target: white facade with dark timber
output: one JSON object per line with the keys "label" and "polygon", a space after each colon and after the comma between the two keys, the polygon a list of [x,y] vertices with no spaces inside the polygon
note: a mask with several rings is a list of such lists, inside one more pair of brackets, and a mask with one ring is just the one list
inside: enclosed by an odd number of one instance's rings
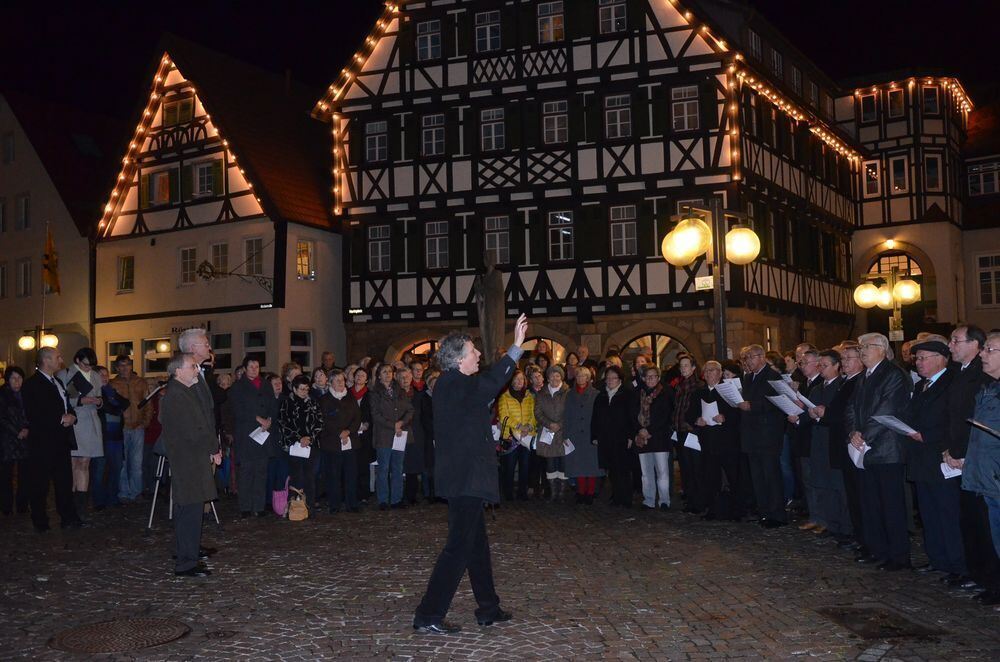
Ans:
{"label": "white facade with dark timber", "polygon": [[[490,251],[504,274],[509,316],[524,311],[576,343],[582,335],[601,338],[591,350],[600,352],[627,327],[651,331],[650,319],[698,355],[711,353],[711,293],[695,290],[695,277],[710,274],[703,260],[680,270],[664,262],[659,246],[679,208],[719,202],[721,208],[749,215],[764,245],[761,258],[751,266],[727,268],[732,348],[752,338],[797,339],[804,333],[845,333],[853,315],[849,285],[849,234],[856,222],[857,152],[820,110],[776,96],[772,70],[733,47],[748,35],[730,36],[680,4],[664,0],[589,0],[562,2],[476,0],[449,2],[391,3],[356,56],[313,111],[332,127],[334,212],[343,222],[349,266],[345,296],[358,345],[401,347],[396,337],[415,337],[413,330],[477,325],[472,285]],[[805,324],[805,318],[827,322],[826,331]]]}

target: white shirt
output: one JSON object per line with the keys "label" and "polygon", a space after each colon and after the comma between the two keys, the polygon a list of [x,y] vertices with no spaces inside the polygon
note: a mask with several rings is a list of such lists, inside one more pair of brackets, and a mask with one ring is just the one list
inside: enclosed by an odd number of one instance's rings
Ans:
{"label": "white shirt", "polygon": [[607,391],[609,402],[620,389],[620,384],[619,387],[615,387],[614,389],[608,389]]}
{"label": "white shirt", "polygon": [[64,414],[68,413],[67,394],[61,382],[53,376],[47,374],[40,370],[38,372],[41,374],[57,387],[64,410]]}
{"label": "white shirt", "polygon": [[874,366],[868,369],[866,373],[866,376],[871,376],[871,375],[874,371],[881,363],[884,359],[878,363]]}

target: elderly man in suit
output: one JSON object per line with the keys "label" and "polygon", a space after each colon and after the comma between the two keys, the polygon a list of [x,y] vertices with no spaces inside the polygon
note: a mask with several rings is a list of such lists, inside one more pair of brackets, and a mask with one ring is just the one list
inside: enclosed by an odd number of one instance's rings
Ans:
{"label": "elderly man in suit", "polygon": [[923,526],[924,545],[930,563],[917,569],[922,572],[938,571],[947,573],[954,578],[966,576],[966,569],[959,522],[960,477],[945,479],[940,466],[948,443],[949,417],[949,393],[957,370],[949,368],[950,352],[948,345],[938,339],[914,344],[911,348],[911,353],[921,380],[915,385],[914,393],[902,419],[917,431],[909,435],[912,441],[907,443],[907,462],[909,479],[914,482]]}
{"label": "elderly man in suit", "polygon": [[858,450],[869,447],[864,456],[861,475],[863,519],[866,543],[871,556],[864,560],[877,561],[881,570],[896,571],[911,567],[905,492],[905,460],[904,437],[873,419],[877,415],[901,417],[907,406],[912,386],[909,376],[892,361],[893,353],[887,337],[877,332],[859,336],[860,354],[865,371],[845,412],[850,443]]}
{"label": "elderly man in suit", "polygon": [[171,359],[167,367],[171,378],[160,406],[160,418],[165,451],[171,467],[176,545],[175,575],[186,577],[204,577],[212,573],[199,563],[199,553],[204,503],[217,497],[211,465],[221,463],[221,454],[215,434],[214,413],[209,392],[199,387],[200,377],[199,365],[192,354],[181,353]]}
{"label": "elderly man in suit", "polygon": [[[791,446],[791,456],[796,465],[800,485],[805,498],[809,514],[808,520],[798,527],[802,531],[812,530],[822,534],[826,529],[826,525],[818,520],[814,515],[817,511],[816,492],[812,484],[810,458],[814,419],[808,415],[788,415],[787,435]],[[795,389],[812,402],[815,398],[816,389],[822,384],[819,366],[819,352],[811,347],[796,353],[799,357],[797,361],[798,370],[801,374],[802,381],[797,383]],[[799,406],[805,408],[801,401],[795,401]]]}
{"label": "elderly man in suit", "polygon": [[21,391],[28,423],[28,474],[30,482],[30,511],[35,530],[41,533],[48,530],[47,499],[50,482],[54,485],[56,507],[62,528],[79,528],[83,524],[75,508],[72,493],[72,474],[70,454],[76,447],[73,425],[76,421],[75,413],[68,400],[64,384],[55,376],[62,363],[62,357],[56,348],[43,347],[36,354],[36,371],[24,384]]}
{"label": "elderly man in suit", "polygon": [[738,405],[741,411],[740,428],[742,451],[747,454],[753,488],[762,527],[775,528],[788,524],[784,505],[782,476],[780,464],[785,420],[785,415],[764,396],[776,394],[768,382],[781,379],[780,375],[766,364],[764,348],[753,343],[740,352],[746,371],[742,379],[742,392],[744,401]]}

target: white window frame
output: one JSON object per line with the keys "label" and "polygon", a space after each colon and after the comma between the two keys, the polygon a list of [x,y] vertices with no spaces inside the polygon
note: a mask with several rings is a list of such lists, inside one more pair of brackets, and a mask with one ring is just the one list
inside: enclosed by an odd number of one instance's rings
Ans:
{"label": "white window frame", "polygon": [[611,257],[619,257],[634,256],[638,254],[636,210],[636,205],[622,205],[610,207]]}
{"label": "white window frame", "polygon": [[[214,194],[214,172],[213,161],[203,161],[193,165],[192,172],[192,196],[197,197],[210,196]],[[203,172],[205,175],[205,180],[203,184],[202,180]]]}
{"label": "white window frame", "polygon": [[500,151],[506,149],[505,130],[505,110],[502,108],[491,108],[480,111],[480,127],[481,147],[482,151]]}
{"label": "white window frame", "polygon": [[442,112],[437,114],[425,115],[421,118],[422,136],[421,142],[422,156],[426,157],[443,155],[445,151],[445,116]]}
{"label": "white window frame", "polygon": [[550,211],[547,218],[548,238],[548,257],[550,261],[564,261],[574,259],[575,252],[574,235],[573,211]]}
{"label": "white window frame", "polygon": [[425,268],[430,269],[447,269],[449,265],[449,230],[447,221],[432,221],[426,223],[424,227],[425,233]]}
{"label": "white window frame", "polygon": [[671,88],[671,110],[672,126],[674,131],[692,131],[700,128],[700,92],[697,85],[690,85]]}
{"label": "white window frame", "polygon": [[[874,92],[860,94],[860,121],[863,123],[875,123],[878,119],[878,95]],[[871,107],[866,111],[866,105]]]}
{"label": "white window frame", "polygon": [[185,246],[178,249],[178,261],[180,278],[179,283],[184,286],[196,284],[197,276],[197,248],[193,246]]}
{"label": "white window frame", "polygon": [[[977,279],[976,280],[976,292],[977,308],[996,308],[1000,307],[1000,253],[995,251],[989,252],[978,253],[974,255]],[[983,300],[982,279],[984,274],[992,274],[990,281],[992,302],[986,302]],[[984,258],[988,258],[991,263],[987,266],[982,266],[981,261]]]}
{"label": "white window frame", "polygon": [[771,52],[771,68],[772,72],[777,78],[782,79],[784,75],[783,60],[782,54],[772,47]]}
{"label": "white window frame", "polygon": [[[925,186],[928,191],[937,191],[939,192],[943,190],[943,160],[941,154],[925,154]],[[930,165],[931,161],[936,162],[936,183],[931,177],[931,169]]]}
{"label": "white window frame", "polygon": [[510,263],[510,217],[505,215],[484,217],[485,247],[486,252],[493,253],[497,265]]}
{"label": "white window frame", "polygon": [[599,33],[603,35],[625,31],[627,28],[627,15],[626,0],[600,0],[599,7]]}
{"label": "white window frame", "polygon": [[388,160],[388,122],[384,120],[365,123],[365,149],[366,163],[374,163],[383,162]]}
{"label": "white window frame", "polygon": [[215,272],[226,275],[229,271],[229,263],[228,242],[216,242],[210,245],[210,251],[211,263]]}
{"label": "white window frame", "polygon": [[[297,280],[304,281],[316,281],[316,245],[314,241],[307,239],[297,239],[295,256],[296,272]],[[305,248],[305,263],[301,261],[302,255],[300,251]]]}
{"label": "white window frame", "polygon": [[[1000,192],[1000,162],[994,162],[990,163],[981,163],[968,166],[968,177],[969,195],[975,197],[986,195],[992,195]],[[978,186],[972,186],[975,182]],[[986,190],[989,188],[993,190]]]}
{"label": "white window frame", "polygon": [[32,296],[32,275],[33,267],[31,258],[18,259],[15,264],[16,290],[16,298],[26,298]]}
{"label": "white window frame", "polygon": [[117,257],[117,274],[116,289],[117,293],[124,293],[133,292],[135,288],[135,255],[123,255]]}
{"label": "white window frame", "polygon": [[383,273],[391,270],[391,227],[387,224],[369,226],[367,230],[368,260],[369,271],[375,273]]}
{"label": "white window frame", "polygon": [[545,145],[556,144],[560,144],[568,142],[568,101],[562,101],[544,102],[542,107],[543,119],[543,141]]}
{"label": "white window frame", "polygon": [[749,49],[751,56],[758,60],[762,60],[762,56],[763,52],[761,39],[759,35],[756,31],[749,29],[748,32],[748,37]]}
{"label": "white window frame", "polygon": [[417,61],[426,61],[440,58],[442,49],[441,30],[441,21],[436,19],[417,23],[416,30],[417,34],[416,47],[416,53]]}
{"label": "white window frame", "polygon": [[475,15],[475,40],[477,53],[483,53],[499,51],[502,47],[501,36],[501,12],[497,10],[477,12]]}
{"label": "white window frame", "polygon": [[537,35],[539,44],[556,43],[565,40],[565,24],[563,0],[554,0],[547,2],[542,2],[538,5],[537,14]]}
{"label": "white window frame", "polygon": [[632,133],[631,110],[631,95],[613,95],[605,97],[605,134],[607,139],[618,139],[631,138]]}
{"label": "white window frame", "polygon": [[248,237],[244,239],[244,266],[245,274],[250,276],[259,275],[263,275],[264,258],[263,251],[263,237]]}
{"label": "white window frame", "polygon": [[[909,177],[908,158],[904,155],[894,156],[889,158],[889,185],[892,194],[903,194],[909,192]],[[902,185],[897,188],[897,164],[902,164]]]}
{"label": "white window frame", "polygon": [[[921,88],[921,106],[924,115],[941,115],[941,100],[940,87],[937,85],[923,85]],[[933,110],[928,110],[928,92],[933,92]]]}
{"label": "white window frame", "polygon": [[[893,88],[888,90],[887,95],[887,113],[889,118],[892,119],[904,117],[906,110],[905,93],[902,88]],[[894,112],[893,105],[893,99],[895,95],[900,100],[898,112]]]}
{"label": "white window frame", "polygon": [[[863,194],[865,198],[877,197],[881,195],[881,163],[877,160],[865,161],[862,166],[862,176]],[[874,177],[870,176],[874,173]]]}

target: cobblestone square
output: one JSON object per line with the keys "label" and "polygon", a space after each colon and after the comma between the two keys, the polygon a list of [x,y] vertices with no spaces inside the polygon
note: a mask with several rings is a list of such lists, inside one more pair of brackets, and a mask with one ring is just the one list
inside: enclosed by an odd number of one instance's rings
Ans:
{"label": "cobblestone square", "polygon": [[[220,549],[210,562],[214,575],[205,579],[175,579],[169,555],[173,532],[161,507],[151,534],[143,533],[149,506],[132,505],[91,515],[92,526],[81,531],[35,534],[26,516],[3,519],[3,596],[0,602],[0,659],[85,659],[51,647],[50,638],[72,627],[126,618],[164,618],[189,626],[189,634],[165,645],[100,658],[120,660],[514,659],[643,660],[696,659],[1000,659],[1000,615],[941,583],[938,575],[882,572],[858,565],[831,542],[789,527],[767,532],[752,524],[706,522],[685,514],[526,502],[505,505],[487,518],[498,590],[514,621],[485,628],[475,625],[472,594],[465,579],[449,616],[464,629],[458,636],[416,635],[410,620],[446,531],[445,505],[424,505],[400,511],[326,515],[296,523],[271,517],[238,521],[232,499],[218,504],[222,527],[206,522],[204,544]],[[820,613],[828,608],[851,606],[883,607],[939,634],[912,638],[863,639]]]}

